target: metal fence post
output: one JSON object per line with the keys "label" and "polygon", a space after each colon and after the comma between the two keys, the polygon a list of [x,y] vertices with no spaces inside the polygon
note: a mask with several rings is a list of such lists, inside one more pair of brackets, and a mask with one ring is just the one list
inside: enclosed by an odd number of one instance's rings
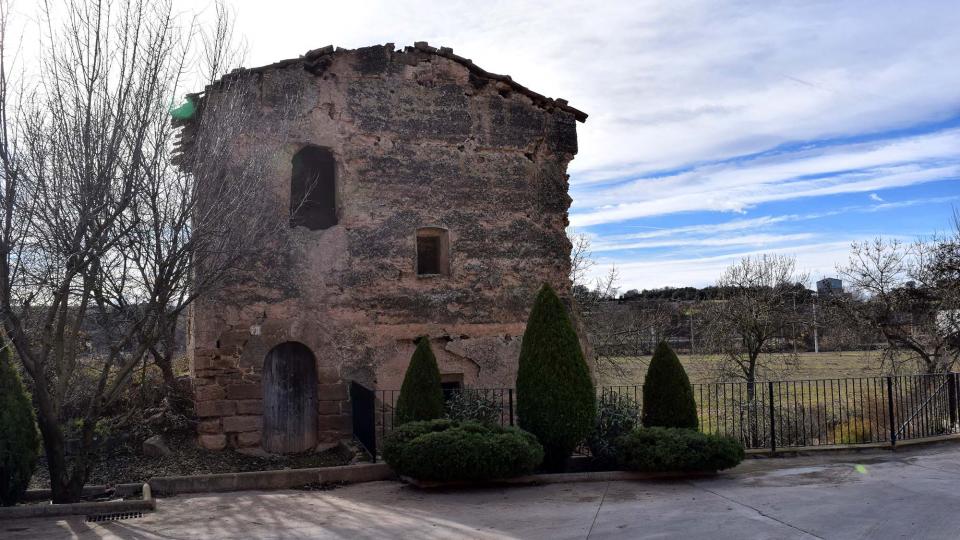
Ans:
{"label": "metal fence post", "polygon": [[958,382],[957,373],[953,372],[947,373],[948,379],[948,401],[950,421],[950,429],[952,433],[955,430],[958,423]]}
{"label": "metal fence post", "polygon": [[890,434],[890,443],[892,448],[896,446],[896,434],[894,406],[892,377],[887,375],[886,379],[888,402],[888,418]]}
{"label": "metal fence post", "polygon": [[768,384],[768,397],[770,421],[770,436],[771,452],[776,453],[776,426],[774,410],[774,384],[771,380]]}
{"label": "metal fence post", "polygon": [[513,394],[514,390],[512,388],[508,390],[509,404],[509,425],[514,427],[514,403]]}

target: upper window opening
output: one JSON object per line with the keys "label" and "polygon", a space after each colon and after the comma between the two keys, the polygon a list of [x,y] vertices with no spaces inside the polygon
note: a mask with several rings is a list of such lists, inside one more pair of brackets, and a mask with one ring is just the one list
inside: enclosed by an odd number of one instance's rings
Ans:
{"label": "upper window opening", "polygon": [[337,224],[336,204],[335,162],[331,152],[327,149],[312,146],[308,146],[295,153],[292,162],[291,195],[290,204],[290,227],[304,226],[312,230],[325,229]]}
{"label": "upper window opening", "polygon": [[449,259],[448,254],[449,248],[447,231],[439,228],[422,228],[417,230],[417,274],[421,276],[430,275],[449,275]]}

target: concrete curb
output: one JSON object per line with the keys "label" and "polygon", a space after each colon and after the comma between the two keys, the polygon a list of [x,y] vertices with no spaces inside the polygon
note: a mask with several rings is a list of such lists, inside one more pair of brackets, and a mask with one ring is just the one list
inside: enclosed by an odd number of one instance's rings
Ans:
{"label": "concrete curb", "polygon": [[150,479],[147,483],[155,495],[166,496],[178,494],[256,490],[286,489],[313,484],[338,483],[356,483],[396,479],[396,474],[384,463],[376,463],[320,468],[294,469],[188,476],[162,477]]}
{"label": "concrete curb", "polygon": [[686,479],[713,477],[719,473],[713,472],[690,473],[680,472],[658,472],[614,471],[597,471],[595,472],[551,473],[528,475],[512,478],[482,482],[453,481],[449,482],[419,480],[404,476],[400,477],[402,481],[420,489],[436,489],[492,486],[533,485],[619,481],[648,481]]}
{"label": "concrete curb", "polygon": [[37,504],[8,507],[0,507],[0,520],[77,515],[97,515],[141,511],[151,511],[156,509],[156,501],[152,498],[149,486],[145,484],[140,484],[143,494],[143,500],[125,500],[94,502],[87,502],[64,504]]}
{"label": "concrete curb", "polygon": [[924,446],[960,440],[960,434],[945,435],[923,438],[903,440],[898,440],[895,447],[891,447],[889,442],[866,443],[793,447],[783,447],[774,452],[767,448],[746,449],[747,458],[762,458],[808,456],[818,454],[830,454],[857,453],[865,451],[885,450],[891,452],[910,447]]}
{"label": "concrete curb", "polygon": [[[144,483],[126,483],[113,486],[113,494],[118,497],[127,498],[140,494]],[[52,495],[51,489],[31,489],[26,491],[22,499],[25,502],[41,501],[50,499]],[[89,485],[84,487],[82,493],[83,497],[93,497],[108,494],[111,487],[104,485]]]}

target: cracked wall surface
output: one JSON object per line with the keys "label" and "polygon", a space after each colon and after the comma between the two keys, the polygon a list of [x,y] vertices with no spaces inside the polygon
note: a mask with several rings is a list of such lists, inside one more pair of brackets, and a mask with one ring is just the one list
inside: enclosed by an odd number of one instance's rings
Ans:
{"label": "cracked wall surface", "polygon": [[[260,188],[279,216],[290,211],[291,158],[307,144],[330,149],[336,161],[337,225],[327,229],[285,228],[275,242],[264,242],[261,258],[249,261],[245,277],[196,302],[191,312],[189,353],[195,384],[200,442],[207,448],[259,446],[262,408],[261,370],[266,352],[279,343],[295,340],[308,346],[317,358],[320,440],[334,441],[351,434],[347,385],[352,379],[372,388],[399,389],[416,337],[429,335],[442,373],[461,373],[467,386],[512,388],[525,320],[539,286],[549,282],[562,297],[569,297],[568,182],[566,167],[577,151],[576,122],[586,117],[560,100],[545,98],[504,77],[487,73],[449,51],[419,43],[400,52],[390,45],[350,50],[324,48],[295,60],[232,74],[234,85],[213,84],[201,96],[208,110],[239,82],[256,90],[249,105],[259,112],[230,147],[239,162],[253,146],[270,157]],[[416,229],[437,226],[449,232],[449,275],[424,277],[416,274]],[[291,95],[294,99],[294,119],[289,121]]]}

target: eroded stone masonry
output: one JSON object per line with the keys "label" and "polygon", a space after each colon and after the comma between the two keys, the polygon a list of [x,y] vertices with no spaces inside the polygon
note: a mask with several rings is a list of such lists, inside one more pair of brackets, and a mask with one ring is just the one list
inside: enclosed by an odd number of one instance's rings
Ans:
{"label": "eroded stone masonry", "polygon": [[[587,118],[563,100],[546,98],[516,83],[509,77],[491,74],[449,50],[419,43],[399,51],[391,44],[351,50],[324,48],[269,66],[238,71],[207,87],[197,98],[197,116],[184,124],[184,152],[206,151],[191,146],[202,117],[229,92],[250,91],[253,115],[229,146],[240,162],[253,146],[271,156],[261,180],[264,199],[290,221],[245,269],[247,277],[194,304],[188,348],[194,384],[200,443],[207,448],[259,447],[276,452],[300,451],[351,435],[348,384],[353,380],[373,389],[398,389],[418,336],[429,336],[446,383],[484,387],[513,387],[524,324],[538,287],[546,282],[568,297],[570,244],[565,234],[569,204],[567,166],[577,151],[576,122]],[[202,186],[216,179],[200,178]]]}

